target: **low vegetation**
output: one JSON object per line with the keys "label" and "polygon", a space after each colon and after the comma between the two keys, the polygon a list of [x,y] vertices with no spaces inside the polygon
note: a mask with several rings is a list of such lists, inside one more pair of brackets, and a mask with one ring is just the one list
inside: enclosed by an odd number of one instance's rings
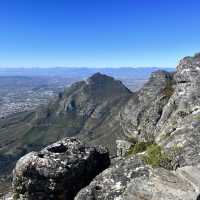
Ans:
{"label": "low vegetation", "polygon": [[132,155],[146,151],[148,146],[152,144],[151,142],[137,142],[131,146],[127,153],[128,157],[130,155]]}
{"label": "low vegetation", "polygon": [[170,156],[169,156],[165,153],[163,152],[161,147],[160,146],[156,144],[151,144],[153,145],[148,146],[146,152],[146,153],[143,157],[144,160],[146,164],[151,165],[153,167],[158,167],[171,168],[170,165],[171,161]]}
{"label": "low vegetation", "polygon": [[193,118],[194,120],[199,121],[200,121],[200,115],[195,115]]}
{"label": "low vegetation", "polygon": [[170,170],[173,169],[172,162],[173,158],[176,157],[177,154],[180,154],[181,149],[175,145],[171,150],[170,153],[165,153],[159,145],[151,142],[135,142],[130,148],[128,151],[126,156],[129,156],[137,154],[143,152],[145,152],[145,154],[141,157],[147,165],[151,165],[154,168],[158,167],[162,167]]}

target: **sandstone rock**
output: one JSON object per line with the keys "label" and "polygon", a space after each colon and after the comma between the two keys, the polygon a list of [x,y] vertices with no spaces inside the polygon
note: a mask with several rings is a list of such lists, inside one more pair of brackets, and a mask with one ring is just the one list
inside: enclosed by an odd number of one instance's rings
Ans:
{"label": "sandstone rock", "polygon": [[132,143],[124,140],[116,140],[117,152],[117,157],[121,157],[125,156],[128,151],[132,145]]}
{"label": "sandstone rock", "polygon": [[9,193],[7,194],[2,197],[2,200],[13,200],[12,193]]}
{"label": "sandstone rock", "polygon": [[170,171],[160,168],[154,169],[148,166],[146,166],[140,161],[138,157],[133,157],[128,159],[119,161],[115,166],[106,170],[101,174],[94,179],[90,185],[80,191],[74,200],[103,200],[107,199],[112,200],[166,200],[196,200],[200,192],[200,166],[189,166],[181,168],[176,171]]}
{"label": "sandstone rock", "polygon": [[140,157],[131,157],[133,158],[126,159],[122,159],[115,164],[114,166],[107,169],[102,173],[95,178],[89,186],[80,191],[78,195],[76,196],[75,200],[102,200],[107,199],[112,200],[120,198],[121,195],[126,188],[128,183],[135,177],[142,176],[148,176],[148,171],[147,167],[145,167],[143,162],[138,158]]}
{"label": "sandstone rock", "polygon": [[200,136],[199,132],[200,128],[200,67],[200,58],[198,54],[193,57],[187,57],[183,59],[177,67],[177,72],[175,73],[174,80],[176,83],[174,88],[174,92],[167,103],[163,108],[162,114],[157,124],[156,123],[155,141],[162,146],[165,150],[169,152],[173,149],[178,150],[179,157],[177,160],[179,166],[196,165],[200,163]]}
{"label": "sandstone rock", "polygon": [[200,161],[200,91],[200,57],[198,53],[193,57],[187,57],[183,59],[177,67],[177,71],[174,73],[170,73],[162,71],[158,71],[152,74],[151,78],[139,92],[132,96],[121,113],[121,125],[125,135],[140,141],[153,141],[160,145],[166,152],[176,154],[173,159],[174,168],[190,165],[197,165]]}
{"label": "sandstone rock", "polygon": [[23,157],[18,161],[14,170],[13,186],[14,194],[14,199],[25,200],[52,200],[72,200],[77,192],[82,188],[88,184],[93,178],[103,170],[108,167],[110,163],[108,151],[101,146],[93,147],[86,146],[78,140],[74,138],[66,138],[45,148],[39,152],[32,152],[28,154]]}
{"label": "sandstone rock", "polygon": [[125,135],[132,138],[136,138],[141,141],[154,140],[154,136],[156,128],[156,124],[157,124],[163,112],[163,108],[167,103],[171,96],[173,92],[173,73],[162,71],[155,71],[151,76],[149,80],[139,92],[135,93],[132,97],[126,104],[124,109],[121,113],[121,125],[123,129]]}

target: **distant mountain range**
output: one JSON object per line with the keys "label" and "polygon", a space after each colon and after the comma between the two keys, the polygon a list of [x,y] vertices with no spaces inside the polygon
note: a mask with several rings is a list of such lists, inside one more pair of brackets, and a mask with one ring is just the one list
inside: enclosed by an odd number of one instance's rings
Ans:
{"label": "distant mountain range", "polygon": [[[54,68],[0,68],[0,76],[51,76],[78,77],[82,79],[87,78],[92,75],[98,72],[117,78],[125,78],[144,79],[148,79],[150,74],[155,71],[159,69],[160,68],[152,67],[140,67],[134,68],[130,67],[112,68],[90,68],[82,67],[84,68],[79,68],[73,67],[75,68],[69,67],[56,67]],[[170,71],[175,71],[175,68],[162,68],[163,70]]]}

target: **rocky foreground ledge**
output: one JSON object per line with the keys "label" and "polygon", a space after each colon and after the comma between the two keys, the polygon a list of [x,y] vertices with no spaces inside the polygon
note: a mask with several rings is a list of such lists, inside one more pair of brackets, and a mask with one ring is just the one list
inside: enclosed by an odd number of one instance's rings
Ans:
{"label": "rocky foreground ledge", "polygon": [[142,154],[120,157],[120,154],[110,167],[109,155],[107,150],[101,146],[93,147],[86,146],[78,140],[73,138],[66,138],[47,147],[39,152],[32,152],[26,155],[19,160],[14,171],[13,188],[14,195],[8,194],[3,200],[92,200],[166,200],[200,200],[200,165],[181,167],[176,170],[167,170],[161,167],[155,168],[145,164],[144,160],[140,159]]}
{"label": "rocky foreground ledge", "polygon": [[13,199],[16,200],[72,200],[80,189],[86,186],[91,182],[93,178],[105,169],[110,165],[109,153],[106,149],[100,146],[92,147],[87,146],[78,140],[74,138],[66,138],[45,148],[39,152],[32,152],[28,154],[23,157],[18,161],[14,170],[13,187]]}
{"label": "rocky foreground ledge", "polygon": [[93,180],[90,185],[80,191],[75,198],[75,200],[200,200],[200,166],[188,166],[180,168],[175,171],[167,170],[163,168],[152,168],[151,166],[145,165],[143,161],[140,158],[140,156],[132,156],[132,157],[119,160],[116,164],[109,168],[104,171]]}

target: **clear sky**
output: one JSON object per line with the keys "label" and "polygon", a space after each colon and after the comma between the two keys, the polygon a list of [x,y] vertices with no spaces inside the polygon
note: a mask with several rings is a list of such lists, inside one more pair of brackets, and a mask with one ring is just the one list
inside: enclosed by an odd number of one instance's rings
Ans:
{"label": "clear sky", "polygon": [[0,0],[0,67],[46,67],[61,66],[112,67],[133,66],[174,67],[182,57],[193,54],[200,51],[200,0]]}

